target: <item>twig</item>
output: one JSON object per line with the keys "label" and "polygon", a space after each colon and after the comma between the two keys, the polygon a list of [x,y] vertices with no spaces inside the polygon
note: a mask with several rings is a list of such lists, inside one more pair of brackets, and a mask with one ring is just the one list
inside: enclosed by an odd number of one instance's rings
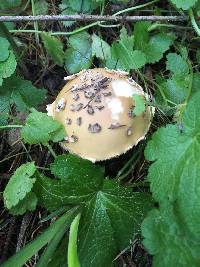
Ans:
{"label": "twig", "polygon": [[15,128],[21,128],[24,126],[22,125],[4,125],[6,126],[2,125],[4,126],[0,126],[0,129]]}
{"label": "twig", "polygon": [[55,158],[57,157],[56,154],[53,149],[49,143],[45,143],[45,145],[48,149],[52,156]]}
{"label": "twig", "polygon": [[18,237],[16,249],[16,252],[20,250],[23,245],[24,237],[25,233],[29,223],[32,216],[32,213],[29,213],[25,214],[22,220],[20,230]]}
{"label": "twig", "polygon": [[32,22],[39,21],[108,21],[106,22],[112,21],[117,22],[121,22],[128,21],[126,22],[143,21],[179,21],[181,22],[188,21],[188,17],[186,16],[123,16],[95,15],[91,15],[81,14],[79,15],[48,15],[28,16],[0,16],[0,21],[2,22],[6,22],[27,21],[34,21]]}

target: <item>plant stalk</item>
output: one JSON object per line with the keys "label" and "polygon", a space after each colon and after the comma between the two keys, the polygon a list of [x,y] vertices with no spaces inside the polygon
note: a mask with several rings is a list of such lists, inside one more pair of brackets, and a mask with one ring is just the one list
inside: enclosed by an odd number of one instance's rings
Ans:
{"label": "plant stalk", "polygon": [[23,72],[24,76],[28,79],[29,77],[29,73],[27,68],[24,63],[21,59],[21,53],[19,48],[17,44],[9,31],[3,22],[0,22],[0,29],[2,30],[3,34],[5,37],[9,42],[14,52],[17,59],[19,65]]}
{"label": "plant stalk", "polygon": [[190,19],[193,27],[198,36],[200,36],[200,29],[195,19],[194,14],[192,9],[190,9],[189,12]]}
{"label": "plant stalk", "polygon": [[[38,22],[36,21],[34,21],[34,28],[36,32],[35,31],[35,36],[36,42],[39,46],[39,38],[38,29],[39,31]],[[33,16],[35,16],[35,5],[34,0],[31,0],[32,12]]]}

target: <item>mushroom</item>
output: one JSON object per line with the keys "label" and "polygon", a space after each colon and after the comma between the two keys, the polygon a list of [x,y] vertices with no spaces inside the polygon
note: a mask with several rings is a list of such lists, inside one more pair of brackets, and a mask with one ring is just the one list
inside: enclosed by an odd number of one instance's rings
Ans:
{"label": "mushroom", "polygon": [[47,107],[48,114],[63,124],[68,135],[61,144],[63,148],[69,151],[93,162],[108,159],[119,155],[127,151],[137,144],[140,140],[144,139],[147,132],[150,126],[153,114],[151,107],[147,106],[145,112],[137,116],[133,116],[131,111],[134,107],[133,94],[137,94],[142,95],[146,100],[146,96],[142,88],[133,80],[129,78],[126,72],[105,69],[103,68],[94,68],[96,69],[84,70],[75,75],[69,76],[65,79],[67,83],[58,95],[55,101]]}

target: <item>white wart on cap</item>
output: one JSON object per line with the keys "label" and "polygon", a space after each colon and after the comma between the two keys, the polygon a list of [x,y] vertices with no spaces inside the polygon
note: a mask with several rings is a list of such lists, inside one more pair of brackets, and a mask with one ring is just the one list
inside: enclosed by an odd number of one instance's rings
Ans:
{"label": "white wart on cap", "polygon": [[141,87],[134,81],[128,78],[127,73],[123,72],[99,68],[85,70],[77,74],[67,77],[68,82],[61,91],[54,102],[47,107],[48,113],[64,125],[68,135],[62,143],[62,147],[69,151],[93,162],[112,158],[124,153],[135,145],[144,138],[150,126],[152,115],[150,107],[146,107],[145,112],[138,116],[133,116],[132,111],[134,108],[134,103],[132,97],[133,94],[137,94],[142,95],[145,99],[145,95]]}

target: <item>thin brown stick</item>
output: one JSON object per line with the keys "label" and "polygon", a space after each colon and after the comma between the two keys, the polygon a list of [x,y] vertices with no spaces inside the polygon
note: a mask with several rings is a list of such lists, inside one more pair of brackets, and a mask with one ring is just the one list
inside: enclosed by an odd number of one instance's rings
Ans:
{"label": "thin brown stick", "polygon": [[168,22],[177,21],[181,22],[188,21],[189,18],[186,16],[113,16],[105,15],[107,16],[99,15],[89,15],[81,14],[79,15],[48,15],[28,16],[0,16],[0,21],[2,22],[31,21],[83,21],[94,21],[121,22],[125,21],[129,22],[140,21],[157,21]]}
{"label": "thin brown stick", "polygon": [[18,237],[16,248],[16,252],[18,252],[23,246],[24,238],[26,231],[31,219],[32,215],[32,213],[30,212],[28,213],[26,213],[23,218],[21,223],[20,230]]}

